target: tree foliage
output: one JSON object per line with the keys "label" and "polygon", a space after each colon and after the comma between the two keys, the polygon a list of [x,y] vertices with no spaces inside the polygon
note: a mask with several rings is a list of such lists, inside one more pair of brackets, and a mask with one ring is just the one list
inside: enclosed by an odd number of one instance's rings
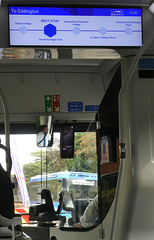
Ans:
{"label": "tree foliage", "polygon": [[96,135],[93,131],[89,133],[77,133],[75,134],[74,159],[61,159],[60,156],[60,149],[59,142],[60,141],[56,140],[54,146],[50,148],[47,149],[47,151],[39,151],[31,153],[31,155],[36,157],[35,161],[24,165],[23,168],[27,185],[27,187],[29,186],[29,182],[31,177],[36,175],[40,175],[41,173],[41,163],[42,165],[42,173],[46,173],[47,169],[47,173],[51,173],[61,171],[66,171],[87,172],[94,172],[94,174],[97,170],[96,144]]}

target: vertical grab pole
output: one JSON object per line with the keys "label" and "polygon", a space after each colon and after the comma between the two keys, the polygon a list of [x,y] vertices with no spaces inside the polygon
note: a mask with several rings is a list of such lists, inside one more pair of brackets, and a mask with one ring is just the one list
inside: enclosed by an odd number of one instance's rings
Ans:
{"label": "vertical grab pole", "polygon": [[[4,94],[1,88],[0,89],[0,99],[2,104],[4,115],[5,132],[5,134],[6,146],[8,150],[8,154],[10,154],[10,127],[9,116],[9,112],[7,102]],[[12,164],[11,160],[9,160],[6,156],[6,165],[7,171],[10,175]]]}

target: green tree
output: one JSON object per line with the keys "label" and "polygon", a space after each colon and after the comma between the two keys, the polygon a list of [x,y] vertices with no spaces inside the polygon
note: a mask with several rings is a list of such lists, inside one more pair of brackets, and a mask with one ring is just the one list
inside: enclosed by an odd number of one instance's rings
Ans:
{"label": "green tree", "polygon": [[31,153],[32,156],[36,156],[36,160],[35,161],[24,165],[23,168],[24,173],[26,181],[27,187],[29,186],[29,182],[31,177],[36,175],[40,175],[41,173],[41,157],[42,159],[42,174],[45,174],[47,169],[47,173],[62,171],[66,170],[64,160],[60,158],[59,151],[58,149],[54,149],[48,148],[48,150],[46,151],[38,151]]}
{"label": "green tree", "polygon": [[95,132],[87,132],[89,133],[85,133],[75,142],[77,143],[77,147],[75,153],[75,160],[73,168],[77,171],[88,172],[97,172],[97,163],[96,146],[96,136]]}
{"label": "green tree", "polygon": [[59,142],[57,139],[52,148],[48,148],[47,151],[39,151],[31,153],[31,155],[36,157],[35,161],[24,165],[23,168],[26,180],[27,186],[28,188],[30,179],[33,176],[42,174],[41,173],[41,157],[42,159],[42,173],[46,173],[46,164],[47,166],[47,172],[50,173],[61,171],[70,171],[93,172],[97,172],[97,167],[96,146],[96,135],[93,131],[88,133],[76,133],[75,136],[75,144],[74,149],[75,153],[74,155],[74,159],[61,159],[60,156],[60,149]]}

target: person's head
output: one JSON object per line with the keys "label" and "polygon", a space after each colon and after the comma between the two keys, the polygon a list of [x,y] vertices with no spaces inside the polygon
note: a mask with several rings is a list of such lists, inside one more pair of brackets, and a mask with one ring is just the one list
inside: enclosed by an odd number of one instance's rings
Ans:
{"label": "person's head", "polygon": [[44,134],[47,134],[48,132],[48,126],[46,125],[42,125],[41,129]]}

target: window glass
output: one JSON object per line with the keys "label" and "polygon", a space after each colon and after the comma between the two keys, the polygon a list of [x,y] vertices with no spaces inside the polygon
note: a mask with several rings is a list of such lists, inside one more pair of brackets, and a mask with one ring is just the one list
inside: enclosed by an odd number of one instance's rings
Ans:
{"label": "window glass", "polygon": [[102,176],[101,181],[101,202],[102,216],[101,215],[102,222],[108,213],[112,205],[113,201],[115,197],[116,188],[117,182],[118,173],[113,173],[111,174],[110,174]]}
{"label": "window glass", "polygon": [[117,154],[117,138],[114,136],[109,136],[105,135],[107,136],[103,136],[100,138],[101,146],[101,164],[109,163],[113,163],[118,161]]}

